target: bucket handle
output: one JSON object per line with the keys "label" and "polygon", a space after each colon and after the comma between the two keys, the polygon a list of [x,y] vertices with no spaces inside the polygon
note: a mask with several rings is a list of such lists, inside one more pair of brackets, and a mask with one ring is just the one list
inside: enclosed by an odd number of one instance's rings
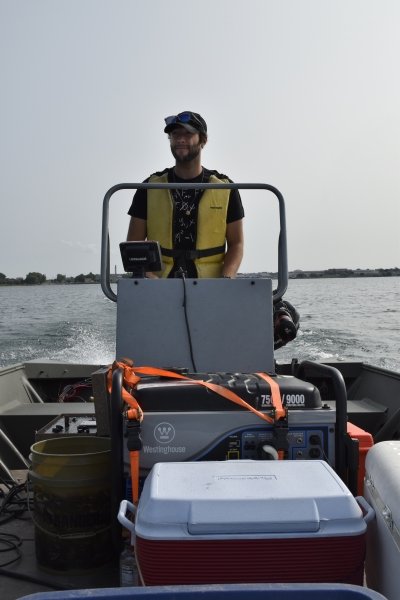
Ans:
{"label": "bucket handle", "polygon": [[135,531],[135,526],[133,522],[126,517],[127,508],[132,513],[136,516],[137,508],[132,503],[125,499],[121,501],[118,516],[118,521],[130,531],[133,535]]}
{"label": "bucket handle", "polygon": [[364,517],[364,520],[366,524],[367,524],[372,521],[375,516],[375,511],[371,505],[361,496],[358,496],[354,498],[358,503],[364,509],[366,513]]}
{"label": "bucket handle", "polygon": [[29,486],[28,484],[29,482],[33,483],[29,476],[30,475],[29,470],[27,474],[26,484],[26,488],[27,508],[30,516],[32,520],[36,527],[44,533],[53,538],[60,539],[80,539],[93,537],[110,529],[111,525],[101,530],[94,532],[89,532],[81,534],[61,534],[63,535],[56,534],[45,529],[39,525],[31,511],[30,504]]}

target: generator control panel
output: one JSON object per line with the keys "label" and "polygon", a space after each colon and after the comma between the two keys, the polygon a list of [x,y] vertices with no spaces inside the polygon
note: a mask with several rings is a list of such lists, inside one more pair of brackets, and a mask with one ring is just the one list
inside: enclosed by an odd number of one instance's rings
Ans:
{"label": "generator control panel", "polygon": [[[228,436],[197,460],[239,460],[243,459],[258,460],[273,460],[278,457],[274,445],[274,431],[270,428],[261,428],[236,432]],[[330,463],[333,459],[334,439],[334,426],[319,426],[312,428],[292,427],[287,435],[288,449],[285,455],[285,459],[294,460],[311,460],[316,459],[325,460]]]}
{"label": "generator control panel", "polygon": [[[272,426],[247,426],[220,436],[218,440],[198,451],[191,454],[189,460],[196,461],[256,460],[278,460],[278,454],[274,446],[275,442],[275,435]],[[335,456],[335,423],[328,423],[303,424],[291,427],[287,435],[288,447],[284,458],[288,460],[325,460],[330,466],[334,468]],[[180,452],[169,451],[170,445],[169,440],[174,442],[175,431],[171,433],[168,429],[175,426],[171,423],[164,423],[162,430],[169,432],[169,439],[163,446],[153,446],[149,453],[149,447],[145,445],[140,456],[141,473],[139,491],[141,491],[145,480],[152,466],[157,462],[162,462],[172,460],[185,461],[184,453],[185,446],[171,446]],[[131,501],[131,490],[129,456],[126,452],[124,457],[126,484],[126,498]],[[192,439],[196,437],[192,429]]]}

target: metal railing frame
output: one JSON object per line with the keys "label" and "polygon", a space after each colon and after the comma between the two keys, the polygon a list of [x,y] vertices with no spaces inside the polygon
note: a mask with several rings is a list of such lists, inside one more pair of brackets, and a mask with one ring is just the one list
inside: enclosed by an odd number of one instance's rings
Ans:
{"label": "metal railing frame", "polygon": [[161,189],[175,189],[179,190],[194,189],[221,189],[242,190],[246,189],[257,190],[264,190],[272,192],[277,198],[279,203],[280,231],[278,246],[278,286],[273,295],[273,300],[276,301],[280,299],[286,291],[288,283],[287,243],[286,226],[285,205],[283,197],[277,188],[267,184],[254,184],[232,183],[222,184],[186,183],[122,183],[114,186],[108,190],[104,198],[103,205],[102,235],[101,252],[101,284],[104,294],[111,300],[117,302],[117,295],[111,290],[110,281],[109,233],[108,229],[109,221],[109,203],[113,194],[120,190]]}
{"label": "metal railing frame", "polygon": [[347,394],[346,387],[343,376],[339,370],[326,364],[305,360],[300,363],[297,374],[298,378],[306,381],[306,372],[313,372],[331,378],[333,385],[336,405],[335,446],[335,471],[345,484],[347,484],[353,495],[357,496],[359,460],[359,443],[357,439],[352,439],[347,432]]}

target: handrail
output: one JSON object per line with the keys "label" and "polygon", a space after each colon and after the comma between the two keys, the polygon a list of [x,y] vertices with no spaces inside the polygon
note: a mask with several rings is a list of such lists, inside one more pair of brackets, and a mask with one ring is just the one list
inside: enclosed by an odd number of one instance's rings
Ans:
{"label": "handrail", "polygon": [[287,243],[286,228],[285,205],[283,197],[277,188],[267,184],[220,183],[148,183],[127,183],[115,185],[108,190],[104,198],[103,205],[102,236],[101,259],[101,284],[104,294],[111,300],[117,302],[117,296],[112,290],[110,285],[109,266],[109,240],[108,235],[109,213],[109,202],[113,194],[118,191],[124,189],[130,189],[134,190],[143,189],[229,189],[235,190],[248,189],[253,189],[266,190],[272,192],[277,198],[279,203],[280,225],[280,232],[278,246],[278,287],[273,296],[274,301],[278,300],[283,296],[286,291],[288,283]]}
{"label": "handrail", "polygon": [[346,444],[347,428],[347,395],[345,383],[342,375],[339,370],[335,368],[322,363],[317,363],[309,360],[305,360],[300,363],[297,375],[297,378],[305,380],[306,371],[312,371],[319,374],[331,377],[334,389],[336,404],[335,450],[335,469],[340,478],[346,483],[346,458],[344,450],[344,445]]}

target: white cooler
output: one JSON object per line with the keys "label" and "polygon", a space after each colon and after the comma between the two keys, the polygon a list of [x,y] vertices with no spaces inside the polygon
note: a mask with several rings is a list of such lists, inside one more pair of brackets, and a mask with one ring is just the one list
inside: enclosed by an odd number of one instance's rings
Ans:
{"label": "white cooler", "polygon": [[324,461],[227,461],[211,462],[160,463],[154,466],[145,483],[136,514],[135,526],[123,516],[128,505],[135,512],[134,507],[125,501],[121,504],[120,521],[134,530],[135,548],[139,566],[145,585],[181,585],[223,583],[270,583],[281,582],[350,583],[362,586],[364,565],[366,522],[373,517],[373,510],[360,498],[368,513],[365,519],[357,502],[333,470]]}
{"label": "white cooler", "polygon": [[372,447],[366,455],[366,473],[364,491],[365,499],[375,508],[376,518],[371,523],[368,529],[367,542],[366,569],[367,585],[371,588],[379,592],[389,600],[399,600],[400,596],[400,441],[389,441],[379,443]]}

